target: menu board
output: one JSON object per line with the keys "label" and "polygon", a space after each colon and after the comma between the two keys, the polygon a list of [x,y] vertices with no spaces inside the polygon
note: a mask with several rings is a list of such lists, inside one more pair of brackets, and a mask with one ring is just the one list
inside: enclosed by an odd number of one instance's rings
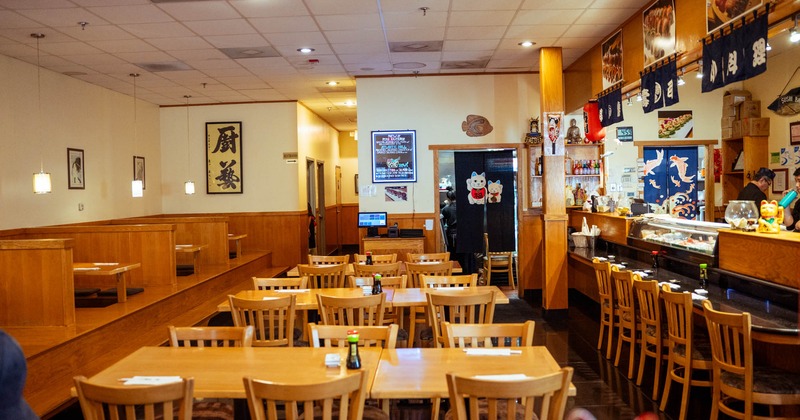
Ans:
{"label": "menu board", "polygon": [[416,182],[416,150],[415,146],[416,136],[416,130],[407,130],[403,131],[372,131],[372,165],[373,183],[401,182]]}

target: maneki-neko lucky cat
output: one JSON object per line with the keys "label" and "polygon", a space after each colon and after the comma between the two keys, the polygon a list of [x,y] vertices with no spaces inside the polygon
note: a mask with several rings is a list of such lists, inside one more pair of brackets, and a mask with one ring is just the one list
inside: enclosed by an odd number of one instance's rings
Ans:
{"label": "maneki-neko lucky cat", "polygon": [[758,221],[757,233],[779,233],[784,217],[784,208],[779,206],[776,200],[769,202],[766,200],[762,200],[760,208],[761,216]]}

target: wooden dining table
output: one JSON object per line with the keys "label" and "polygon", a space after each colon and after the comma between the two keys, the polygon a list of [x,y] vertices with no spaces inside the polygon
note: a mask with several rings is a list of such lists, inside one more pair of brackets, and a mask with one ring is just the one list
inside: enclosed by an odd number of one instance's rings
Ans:
{"label": "wooden dining table", "polygon": [[[299,272],[298,265],[286,272],[287,277],[299,277]],[[453,261],[453,274],[460,274],[464,272],[458,261]],[[355,275],[355,272],[353,266],[354,263],[348,263],[346,269],[345,275],[349,276],[351,275]],[[405,274],[406,269],[405,267],[405,263],[401,261],[400,264],[400,274]],[[366,263],[364,263],[357,263],[362,265]]]}
{"label": "wooden dining table", "polygon": [[[124,381],[135,376],[177,376],[194,378],[194,396],[198,398],[246,398],[242,377],[249,376],[259,379],[294,384],[301,384],[318,382],[348,375],[351,371],[344,367],[348,348],[278,347],[268,348],[260,347],[142,347],[89,379],[92,383],[117,386],[122,385]],[[373,348],[358,348],[363,368],[369,372],[369,384],[373,381],[382,350]],[[325,355],[333,353],[340,355],[340,367],[325,367]]]}
{"label": "wooden dining table", "polygon": [[128,263],[108,262],[86,263],[79,262],[73,264],[73,271],[74,275],[96,276],[114,276],[115,280],[115,286],[117,290],[117,302],[127,302],[127,288],[126,273],[131,270],[141,267],[141,263]]}

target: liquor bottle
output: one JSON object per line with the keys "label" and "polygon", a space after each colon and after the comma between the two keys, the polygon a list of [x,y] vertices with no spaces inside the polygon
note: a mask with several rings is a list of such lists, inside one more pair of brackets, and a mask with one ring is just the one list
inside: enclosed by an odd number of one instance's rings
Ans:
{"label": "liquor bottle", "polygon": [[600,174],[600,160],[595,160],[595,174],[598,175]]}
{"label": "liquor bottle", "polygon": [[565,174],[567,175],[571,175],[572,173],[572,166],[573,158],[572,160],[566,152],[565,154],[565,166],[564,164],[565,170]]}
{"label": "liquor bottle", "polygon": [[347,333],[347,340],[349,344],[349,350],[347,355],[346,364],[347,369],[361,369],[361,361],[358,349],[359,335],[357,330],[349,330]]}
{"label": "liquor bottle", "polygon": [[371,252],[367,251],[366,254],[366,259],[365,264],[368,265],[373,265],[372,255]]}
{"label": "liquor bottle", "polygon": [[381,280],[382,277],[381,274],[375,274],[373,278],[373,281],[372,294],[378,294],[382,293],[382,289]]}
{"label": "liquor bottle", "polygon": [[707,285],[707,264],[703,263],[704,264],[699,264],[700,270],[699,280],[700,282],[700,288],[702,289],[706,289]]}

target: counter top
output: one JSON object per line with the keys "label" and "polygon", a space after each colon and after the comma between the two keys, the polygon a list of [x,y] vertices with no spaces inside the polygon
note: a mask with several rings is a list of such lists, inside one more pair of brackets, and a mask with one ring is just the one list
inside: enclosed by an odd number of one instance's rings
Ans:
{"label": "counter top", "polygon": [[[800,334],[798,326],[798,314],[797,310],[781,307],[768,300],[747,295],[732,288],[722,288],[718,284],[709,282],[706,288],[708,292],[707,297],[712,302],[714,309],[729,312],[750,312],[752,319],[752,328],[754,332],[795,336]],[[662,268],[653,273],[651,264],[644,263],[627,257],[615,256],[613,263],[626,263],[626,268],[635,271],[640,271],[648,270],[642,280],[656,280],[660,282],[667,282],[680,286],[676,291],[687,291],[692,292],[700,287],[697,279],[684,276]],[[573,258],[584,260],[588,265],[594,257],[609,258],[608,253],[600,249],[580,248],[569,249],[569,255]],[[695,310],[702,311],[701,300],[693,300]],[[790,293],[776,290],[776,293]]]}

